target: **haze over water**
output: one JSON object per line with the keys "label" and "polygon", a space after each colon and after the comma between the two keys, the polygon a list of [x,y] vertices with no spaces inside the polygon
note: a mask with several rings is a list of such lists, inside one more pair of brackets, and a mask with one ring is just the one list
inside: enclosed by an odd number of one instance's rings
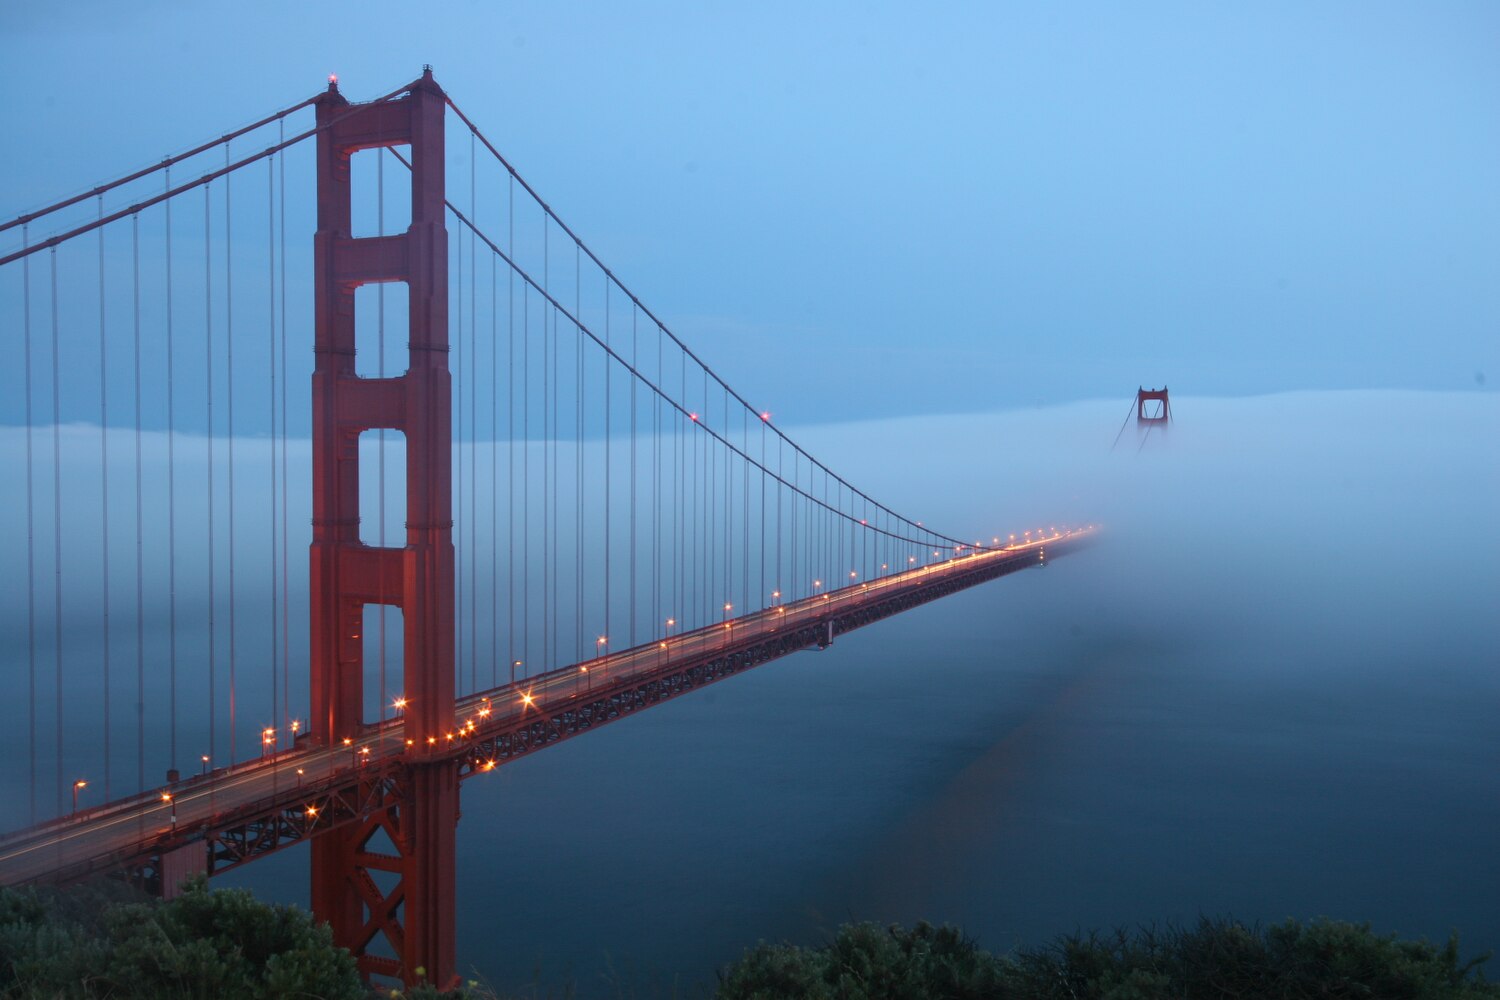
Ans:
{"label": "haze over water", "polygon": [[[841,637],[831,649],[781,660],[465,783],[460,828],[460,965],[503,989],[576,987],[579,996],[696,994],[712,988],[713,970],[759,939],[817,942],[845,920],[956,922],[992,950],[1043,942],[1060,932],[1229,914],[1255,922],[1328,915],[1411,936],[1462,932],[1465,955],[1500,946],[1500,873],[1492,843],[1500,822],[1496,595],[1500,595],[1500,478],[1491,444],[1500,428],[1500,402],[1490,393],[1335,392],[1224,399],[1174,398],[1175,425],[1142,447],[1132,426],[1111,454],[1123,400],[967,417],[936,417],[808,428],[800,432],[815,454],[837,455],[850,480],[937,525],[995,530],[1097,520],[1106,530],[1098,545]],[[306,852],[291,851],[218,880],[305,903]]]}

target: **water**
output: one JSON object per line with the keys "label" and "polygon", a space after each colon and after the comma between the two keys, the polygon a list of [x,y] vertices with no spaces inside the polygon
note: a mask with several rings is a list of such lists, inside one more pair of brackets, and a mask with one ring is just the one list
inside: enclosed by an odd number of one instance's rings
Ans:
{"label": "water", "polygon": [[[1492,845],[1500,826],[1500,600],[1499,396],[1376,392],[1287,395],[1233,400],[1173,399],[1177,425],[1139,450],[1133,427],[1110,454],[1124,401],[973,417],[939,417],[811,429],[803,438],[865,489],[937,524],[996,530],[1096,519],[1107,529],[1099,545],[842,637],[829,651],[798,654],[466,782],[459,834],[459,967],[506,991],[595,996],[695,996],[712,990],[714,971],[759,939],[819,942],[844,920],[957,922],[992,950],[1044,942],[1059,932],[1229,914],[1254,922],[1328,915],[1411,936],[1463,933],[1465,954],[1500,946],[1500,868]],[[216,881],[251,886],[267,898],[306,902],[306,851],[293,849]]]}

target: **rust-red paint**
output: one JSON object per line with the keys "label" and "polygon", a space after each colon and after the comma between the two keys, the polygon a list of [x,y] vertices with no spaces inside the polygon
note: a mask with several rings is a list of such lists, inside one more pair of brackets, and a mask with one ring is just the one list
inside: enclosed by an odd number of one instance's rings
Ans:
{"label": "rust-red paint", "polygon": [[[1160,390],[1154,389],[1146,390],[1142,387],[1138,389],[1137,400],[1137,425],[1167,424],[1170,420],[1170,406],[1167,387],[1163,386]],[[1161,402],[1160,409],[1153,414],[1148,414],[1146,410],[1146,404],[1153,401]]]}
{"label": "rust-red paint", "polygon": [[[312,907],[330,925],[337,943],[352,950],[363,972],[446,986],[455,980],[455,842],[459,779],[450,762],[425,759],[426,736],[452,731],[454,716],[454,562],[451,503],[451,385],[448,367],[447,246],[444,212],[444,96],[428,70],[403,97],[361,106],[348,104],[333,81],[317,103],[318,228],[315,238],[315,370],[313,378],[313,538],[310,555],[312,739],[330,745],[356,735],[364,725],[361,623],[365,603],[388,603],[403,609],[405,720],[416,749],[408,761],[409,779],[363,824],[330,832],[312,841]],[[358,438],[361,431],[382,428],[402,431],[406,437],[407,535],[404,547],[380,549],[359,542]],[[403,234],[362,239],[351,236],[350,158],[357,150],[409,144],[412,163],[412,226]],[[404,376],[362,380],[355,373],[355,289],[362,283],[397,280],[408,282],[410,358]],[[390,893],[383,893],[369,873],[378,870],[400,874]],[[389,840],[397,854],[370,843],[378,834]],[[393,960],[371,949],[382,936]]]}

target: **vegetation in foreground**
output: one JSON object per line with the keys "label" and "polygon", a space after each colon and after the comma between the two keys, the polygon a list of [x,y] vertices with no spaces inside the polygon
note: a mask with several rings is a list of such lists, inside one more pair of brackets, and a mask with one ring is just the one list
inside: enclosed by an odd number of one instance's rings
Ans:
{"label": "vegetation in foreground", "polygon": [[[759,944],[718,975],[721,1000],[1055,1000],[1165,1000],[1169,998],[1447,1000],[1500,999],[1500,986],[1485,982],[1480,967],[1488,955],[1461,964],[1456,935],[1442,946],[1375,935],[1368,927],[1323,919],[1252,928],[1231,920],[1202,919],[1195,927],[1065,936],[1048,946],[995,957],[956,929],[919,924],[911,929],[863,924],[842,926],[831,942],[819,947]],[[0,890],[0,998],[203,998],[319,998],[323,1000],[362,1000],[374,996],[407,1000],[479,1000],[493,995],[475,985],[446,994],[430,988],[372,994],[359,980],[353,960],[304,910],[260,903],[244,890],[210,890],[201,877],[172,902],[141,901],[123,887],[102,886],[69,893]]]}
{"label": "vegetation in foreground", "polygon": [[1488,955],[1460,964],[1456,934],[1443,946],[1379,936],[1365,926],[1324,919],[1303,923],[1293,920],[1263,928],[1248,927],[1233,920],[1204,918],[1194,927],[1064,936],[1048,946],[997,958],[955,929],[921,924],[911,929],[863,924],[843,926],[829,944],[815,948],[761,944],[720,974],[720,1000],[926,1000],[931,997],[964,1000],[1152,1000],[1218,998],[1293,1000],[1320,998],[1371,998],[1375,1000],[1446,1000],[1500,997],[1500,986],[1485,983],[1479,968]]}

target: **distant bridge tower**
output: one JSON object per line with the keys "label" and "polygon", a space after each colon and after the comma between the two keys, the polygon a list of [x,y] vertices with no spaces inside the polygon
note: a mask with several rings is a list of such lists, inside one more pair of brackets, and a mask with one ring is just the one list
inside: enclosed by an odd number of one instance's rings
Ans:
{"label": "distant bridge tower", "polygon": [[[363,105],[349,105],[333,82],[317,104],[317,233],[315,239],[315,372],[313,378],[313,535],[311,549],[311,735],[315,742],[329,747],[357,740],[368,720],[363,719],[362,615],[366,604],[391,604],[403,610],[405,727],[409,747],[394,787],[361,778],[364,821],[325,833],[312,842],[312,909],[331,926],[335,943],[352,951],[363,973],[450,986],[455,962],[455,829],[458,816],[458,769],[435,754],[454,725],[454,556],[451,502],[451,433],[444,169],[445,96],[428,71],[402,98]],[[406,443],[406,544],[401,548],[368,546],[359,542],[359,434],[379,427],[404,432]],[[358,150],[409,144],[412,167],[411,226],[404,234],[356,238],[351,233],[351,156]],[[406,281],[409,291],[409,360],[404,375],[362,379],[355,371],[355,290],[361,284]]]}
{"label": "distant bridge tower", "polygon": [[[1167,386],[1163,386],[1160,390],[1139,388],[1136,399],[1136,407],[1137,425],[1149,431],[1153,426],[1160,425],[1164,428],[1171,418],[1170,406]],[[1148,403],[1158,403],[1158,406],[1148,408]]]}

